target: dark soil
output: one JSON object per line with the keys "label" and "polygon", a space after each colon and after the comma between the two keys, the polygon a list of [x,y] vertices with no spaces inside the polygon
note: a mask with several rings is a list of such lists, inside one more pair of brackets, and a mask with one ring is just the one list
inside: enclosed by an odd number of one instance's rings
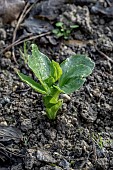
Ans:
{"label": "dark soil", "polygon": [[[21,81],[15,72],[14,68],[20,69],[22,73],[28,74],[34,78],[33,74],[25,64],[19,52],[19,48],[23,48],[23,44],[19,45],[15,47],[15,54],[18,65],[13,61],[11,49],[0,55],[0,128],[1,126],[0,135],[0,170],[79,170],[113,170],[113,24],[112,17],[110,18],[106,15],[92,12],[92,7],[96,4],[86,1],[77,2],[75,6],[74,1],[71,4],[65,3],[60,10],[59,15],[51,22],[55,28],[55,21],[61,21],[67,24],[67,19],[73,24],[78,24],[80,27],[72,31],[67,41],[63,37],[58,38],[53,34],[48,35],[29,42],[30,44],[34,42],[38,45],[40,50],[49,57],[60,63],[68,57],[76,53],[88,55],[95,63],[95,68],[92,74],[88,77],[86,82],[82,88],[70,95],[70,98],[66,98],[65,96],[61,95],[64,100],[63,106],[59,112],[56,121],[50,121],[45,114],[45,109],[42,102],[42,96],[34,91]],[[11,24],[6,24],[1,26],[0,31],[1,36],[0,45],[1,51],[10,44],[11,45],[14,28]],[[21,27],[17,33],[17,38],[24,33],[24,27]],[[103,2],[104,8],[106,8],[106,2]]]}

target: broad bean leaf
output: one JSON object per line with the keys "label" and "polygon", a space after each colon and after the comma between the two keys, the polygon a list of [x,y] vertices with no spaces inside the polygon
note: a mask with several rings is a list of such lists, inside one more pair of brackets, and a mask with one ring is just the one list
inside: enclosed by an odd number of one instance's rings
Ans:
{"label": "broad bean leaf", "polygon": [[55,88],[56,87],[52,87],[51,90],[51,91],[50,95],[44,97],[44,101],[46,106],[49,107],[52,105],[50,104],[54,104],[58,102],[59,94],[62,92],[60,90]]}
{"label": "broad bean leaf", "polygon": [[23,81],[33,88],[34,90],[42,94],[47,94],[46,90],[42,87],[44,86],[42,86],[38,83],[33,80],[33,79],[28,76],[24,75],[23,73],[17,72],[17,73],[21,79]]}
{"label": "broad bean leaf", "polygon": [[59,86],[55,85],[52,86],[57,89],[60,93],[64,93],[64,92]]}
{"label": "broad bean leaf", "polygon": [[32,56],[29,57],[28,61],[28,65],[34,73],[38,79],[43,81],[44,80],[48,78],[49,78],[50,74],[50,66],[51,62],[48,57],[39,51],[37,45],[33,44],[32,45]]}
{"label": "broad bean leaf", "polygon": [[59,63],[56,62],[52,60],[51,65],[51,76],[53,77],[55,82],[60,78],[62,74],[62,70],[59,64]]}
{"label": "broad bean leaf", "polygon": [[47,79],[43,81],[50,87],[52,86],[54,82],[54,78],[50,75],[51,76]]}
{"label": "broad bean leaf", "polygon": [[67,59],[63,62],[62,62],[60,66],[61,66],[63,73],[59,81],[59,88],[64,91],[64,92],[69,94],[75,91],[76,90],[77,90],[82,86],[85,81],[85,77],[86,77],[90,74],[91,74],[92,71],[94,67],[94,62],[91,61],[91,59],[83,55],[77,55],[73,56]]}
{"label": "broad bean leaf", "polygon": [[79,89],[80,89],[80,88],[84,83],[86,79],[85,78],[81,78],[80,77],[76,78],[72,78],[66,80],[68,81],[61,87],[60,88],[65,92],[63,93],[69,94]]}
{"label": "broad bean leaf", "polygon": [[60,66],[61,66],[63,73],[64,73],[69,70],[70,70],[71,67],[76,67],[74,66],[78,65],[82,64],[87,66],[91,68],[92,71],[94,68],[94,62],[92,62],[90,58],[86,56],[82,55],[78,55],[80,54],[76,55],[75,55],[68,58],[64,61],[62,62]]}
{"label": "broad bean leaf", "polygon": [[58,100],[58,102],[56,104],[52,105],[50,106],[52,107],[46,107],[46,109],[47,115],[49,119],[53,119],[53,121],[56,117],[57,112],[62,105],[63,101],[62,100]]}
{"label": "broad bean leaf", "polygon": [[65,72],[64,72],[59,81],[59,86],[61,87],[65,85],[68,81],[70,79],[75,79],[79,77],[81,78],[86,77],[90,74],[91,74],[92,70],[90,69],[91,68],[82,64],[79,65],[72,66]]}
{"label": "broad bean leaf", "polygon": [[50,77],[44,81],[50,86],[53,85],[58,79],[59,81],[59,77],[60,78],[62,74],[62,70],[59,64],[59,63],[56,62],[52,60],[51,64],[50,65]]}

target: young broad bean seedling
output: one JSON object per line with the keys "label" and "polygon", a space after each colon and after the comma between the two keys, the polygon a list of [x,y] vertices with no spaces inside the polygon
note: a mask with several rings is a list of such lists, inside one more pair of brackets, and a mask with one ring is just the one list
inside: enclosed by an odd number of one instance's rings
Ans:
{"label": "young broad bean seedling", "polygon": [[63,104],[63,100],[59,98],[60,93],[70,94],[77,90],[82,86],[85,81],[87,76],[91,74],[94,67],[94,63],[91,59],[86,56],[82,55],[74,55],[68,58],[60,64],[52,60],[52,61],[45,55],[39,51],[37,46],[34,44],[32,44],[32,55],[28,55],[25,51],[23,55],[26,59],[28,65],[31,70],[32,70],[39,81],[39,83],[35,81],[30,77],[21,73],[18,70],[17,72],[22,81],[23,81],[33,88],[36,91],[42,94],[43,96],[43,101],[46,108],[47,117],[50,119],[54,120],[56,118],[57,112],[62,105]]}

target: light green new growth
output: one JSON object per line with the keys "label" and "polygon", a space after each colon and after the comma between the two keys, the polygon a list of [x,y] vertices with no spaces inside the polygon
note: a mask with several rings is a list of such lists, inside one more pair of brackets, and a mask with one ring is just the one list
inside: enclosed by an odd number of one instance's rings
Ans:
{"label": "light green new growth", "polygon": [[52,61],[45,55],[39,51],[37,46],[34,44],[32,44],[32,55],[29,55],[24,53],[23,55],[25,58],[31,70],[32,70],[39,81],[39,83],[36,82],[31,78],[18,71],[17,72],[17,73],[21,79],[23,81],[33,88],[36,91],[42,94],[43,94],[43,98],[44,104],[46,108],[46,111],[48,118],[54,120],[60,107],[62,106],[63,100],[59,98],[60,93],[64,93],[68,94],[72,93],[76,90],[77,90],[82,86],[85,81],[87,76],[91,74],[94,67],[94,62],[91,61],[91,59],[83,55],[75,55],[68,58],[63,62],[60,64],[52,60]]}
{"label": "light green new growth", "polygon": [[73,29],[75,29],[79,27],[78,25],[71,25],[67,26],[62,22],[57,22],[55,25],[56,27],[57,28],[52,31],[58,38],[60,37],[64,37],[64,39],[68,39]]}

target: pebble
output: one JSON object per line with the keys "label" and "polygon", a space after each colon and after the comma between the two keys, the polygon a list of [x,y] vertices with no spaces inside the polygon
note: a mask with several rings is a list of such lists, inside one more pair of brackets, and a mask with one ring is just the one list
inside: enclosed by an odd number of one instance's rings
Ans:
{"label": "pebble", "polygon": [[99,97],[101,94],[100,90],[97,88],[93,91],[93,95],[97,97]]}
{"label": "pebble", "polygon": [[5,54],[6,59],[7,58],[11,58],[11,51],[7,51]]}
{"label": "pebble", "polygon": [[59,163],[59,167],[60,166],[65,169],[68,170],[69,170],[70,166],[70,163],[65,159],[64,159]]}
{"label": "pebble", "polygon": [[40,161],[43,161],[49,163],[56,163],[56,160],[50,155],[49,154],[49,153],[43,150],[37,150],[36,159]]}
{"label": "pebble", "polygon": [[113,87],[109,87],[107,90],[110,92],[113,92]]}
{"label": "pebble", "polygon": [[0,124],[2,126],[7,126],[8,125],[6,121],[1,121]]}
{"label": "pebble", "polygon": [[65,94],[61,94],[61,98],[62,98],[67,101],[70,101],[71,99],[71,97],[69,95]]}
{"label": "pebble", "polygon": [[112,109],[112,108],[109,104],[105,103],[104,105],[107,110],[111,111]]}
{"label": "pebble", "polygon": [[6,39],[6,31],[2,28],[0,28],[0,39],[2,40]]}
{"label": "pebble", "polygon": [[5,41],[1,40],[0,41],[0,49],[4,47],[5,43]]}

